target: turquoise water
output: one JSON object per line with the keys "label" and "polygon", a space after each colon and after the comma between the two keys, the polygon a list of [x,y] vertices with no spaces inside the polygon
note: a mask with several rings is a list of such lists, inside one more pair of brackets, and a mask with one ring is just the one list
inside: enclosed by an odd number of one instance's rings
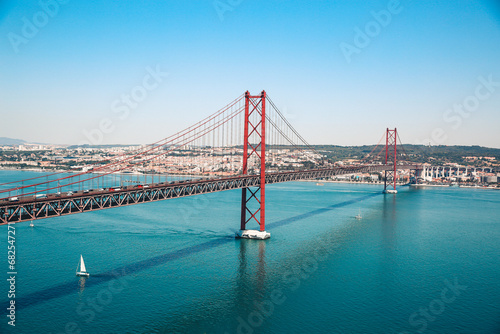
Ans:
{"label": "turquoise water", "polygon": [[[240,191],[231,191],[36,221],[32,229],[28,223],[16,224],[16,328],[7,325],[8,317],[2,316],[0,333],[500,333],[500,191],[451,188],[414,189],[404,186],[396,196],[381,194],[381,186],[327,183],[319,187],[312,182],[295,182],[267,186],[267,226],[272,238],[266,241],[236,240],[232,236],[239,225]],[[82,280],[74,274],[81,253],[84,257],[90,277]],[[1,171],[0,182],[26,177],[26,172]],[[0,240],[4,275],[7,279],[7,237]],[[3,278],[1,304],[6,315],[8,285]],[[360,208],[363,216],[362,221],[354,218]],[[0,226],[5,237],[8,227]]]}

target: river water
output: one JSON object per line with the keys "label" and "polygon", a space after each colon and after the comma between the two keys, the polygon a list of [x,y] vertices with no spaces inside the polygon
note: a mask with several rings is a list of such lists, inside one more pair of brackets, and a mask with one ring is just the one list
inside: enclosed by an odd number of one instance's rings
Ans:
{"label": "river water", "polygon": [[[400,187],[398,195],[382,194],[380,185],[326,183],[321,187],[312,182],[293,182],[267,186],[266,201],[267,231],[271,232],[271,239],[264,241],[234,239],[234,233],[239,227],[241,191],[236,190],[35,221],[33,228],[27,223],[15,224],[16,269],[15,298],[8,298],[7,226],[1,226],[0,257],[4,270],[1,288],[2,319],[0,325],[0,333],[500,333],[500,191],[479,189]],[[0,171],[0,183],[27,177],[36,173],[14,171]],[[91,277],[85,279],[74,276],[81,253]],[[7,308],[11,299],[16,301],[15,327],[8,324]],[[355,218],[360,210],[363,217],[360,221]]]}

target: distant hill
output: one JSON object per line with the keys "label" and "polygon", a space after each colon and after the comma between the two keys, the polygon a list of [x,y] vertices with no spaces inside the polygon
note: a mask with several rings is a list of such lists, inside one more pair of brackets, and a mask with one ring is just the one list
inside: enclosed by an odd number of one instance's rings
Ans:
{"label": "distant hill", "polygon": [[[494,157],[497,164],[500,159],[500,149],[477,146],[435,146],[415,145],[405,144],[402,149],[398,145],[398,152],[403,155],[398,159],[420,163],[432,163],[436,164],[455,163],[464,164],[468,165],[473,163],[464,157],[470,156],[481,157]],[[384,156],[383,152],[384,146],[383,144],[376,149],[375,145],[355,146],[314,145],[316,149],[326,155],[331,159],[336,161],[346,159],[361,159],[373,151],[374,155]]]}
{"label": "distant hill", "polygon": [[0,137],[0,145],[21,145],[27,143],[26,141],[20,139],[16,139],[4,137]]}

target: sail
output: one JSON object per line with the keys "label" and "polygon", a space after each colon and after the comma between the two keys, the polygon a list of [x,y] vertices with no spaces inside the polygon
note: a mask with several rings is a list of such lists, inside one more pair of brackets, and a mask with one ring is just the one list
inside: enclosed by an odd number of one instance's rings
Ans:
{"label": "sail", "polygon": [[81,254],[80,265],[80,272],[86,272],[86,270],[84,262],[82,255]]}

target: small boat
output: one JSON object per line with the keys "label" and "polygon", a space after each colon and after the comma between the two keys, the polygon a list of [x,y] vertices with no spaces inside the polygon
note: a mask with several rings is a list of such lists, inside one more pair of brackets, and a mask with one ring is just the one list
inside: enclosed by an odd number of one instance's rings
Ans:
{"label": "small boat", "polygon": [[317,181],[316,186],[324,186],[324,183],[320,182],[318,182]]}
{"label": "small boat", "polygon": [[32,227],[34,227],[34,225],[32,221],[31,221],[29,226]]}
{"label": "small boat", "polygon": [[363,218],[362,217],[360,209],[359,210],[358,216],[357,214],[355,217],[355,218],[359,220]]}
{"label": "small boat", "polygon": [[81,256],[79,266],[77,268],[76,272],[76,276],[78,276],[89,277],[89,273],[86,270],[82,254]]}

